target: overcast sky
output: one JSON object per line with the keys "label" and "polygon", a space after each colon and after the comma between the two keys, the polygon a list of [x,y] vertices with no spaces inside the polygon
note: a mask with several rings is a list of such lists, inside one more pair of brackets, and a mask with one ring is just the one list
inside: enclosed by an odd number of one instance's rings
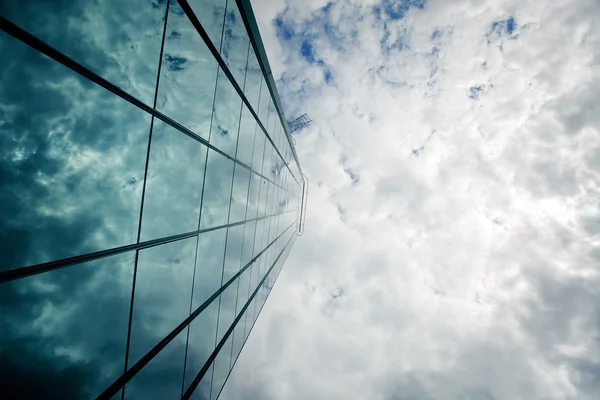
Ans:
{"label": "overcast sky", "polygon": [[391,1],[257,0],[252,2],[288,120],[306,111],[313,124],[294,135],[303,169],[311,181],[305,235],[298,240],[222,394],[222,399],[403,399],[598,399],[600,391],[600,208],[600,3],[596,0],[525,1],[521,0],[452,1],[418,0]]}

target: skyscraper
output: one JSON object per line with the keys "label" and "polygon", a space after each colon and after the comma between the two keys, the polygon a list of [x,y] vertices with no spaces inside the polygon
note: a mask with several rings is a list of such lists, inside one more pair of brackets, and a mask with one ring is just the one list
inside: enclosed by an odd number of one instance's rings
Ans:
{"label": "skyscraper", "polygon": [[249,0],[131,0],[7,1],[0,3],[0,295],[0,398],[186,398],[213,399],[217,398],[302,227],[306,187]]}

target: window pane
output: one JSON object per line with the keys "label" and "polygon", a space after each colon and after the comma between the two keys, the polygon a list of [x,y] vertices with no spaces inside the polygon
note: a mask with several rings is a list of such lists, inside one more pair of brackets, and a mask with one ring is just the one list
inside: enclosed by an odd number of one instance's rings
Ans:
{"label": "window pane", "polygon": [[270,102],[269,108],[268,129],[269,134],[274,142],[277,146],[276,138],[276,134],[275,130],[277,122],[279,122],[279,118],[275,105],[273,101]]}
{"label": "window pane", "polygon": [[266,137],[261,129],[257,124],[256,126],[255,135],[253,155],[252,166],[253,170],[258,173],[262,173],[263,157],[265,150]]}
{"label": "window pane", "polygon": [[194,237],[179,241],[139,251],[134,304],[131,332],[129,362],[129,368],[136,362],[189,315],[196,241]]}
{"label": "window pane", "polygon": [[242,318],[236,326],[233,333],[232,346],[232,352],[231,363],[230,370],[234,365],[241,351],[242,347],[244,343],[245,315],[243,315]]}
{"label": "window pane", "polygon": [[181,394],[184,366],[185,350],[187,335],[185,330],[179,334],[138,373],[133,378],[125,387],[125,397],[127,400],[134,399],[173,399],[180,398]]}
{"label": "window pane", "polygon": [[[215,348],[215,343],[217,324],[217,317],[219,304],[218,299],[210,304],[190,325],[190,330],[188,344],[188,353],[185,370],[185,381],[184,386],[186,391],[189,386],[210,356]],[[199,391],[208,393],[210,390],[210,383],[212,371],[208,370],[206,375],[201,381],[194,393]]]}
{"label": "window pane", "polygon": [[196,261],[196,270],[194,282],[194,293],[193,297],[192,312],[217,291],[221,286],[225,245],[227,230],[226,228],[203,233],[198,236],[198,251]]}
{"label": "window pane", "polygon": [[222,34],[226,0],[189,0],[188,2],[204,29],[207,33],[217,50],[220,48],[221,38]]}
{"label": "window pane", "polygon": [[227,223],[233,176],[234,163],[213,150],[209,150],[202,205],[201,217],[201,229],[228,224]]}
{"label": "window pane", "polygon": [[232,341],[233,337],[231,335],[227,340],[225,344],[217,355],[214,362],[214,370],[212,382],[211,399],[217,399],[228,375],[230,370],[230,365],[232,346]]}
{"label": "window pane", "polygon": [[239,272],[244,231],[244,225],[240,225],[234,227],[228,228],[227,246],[224,266],[222,283],[224,284],[230,280],[235,274]]}
{"label": "window pane", "polygon": [[[254,297],[251,302],[247,310],[246,315],[245,339],[246,341],[253,327],[255,319],[254,319],[256,308],[257,299],[258,298]],[[253,287],[252,292],[254,289]]]}
{"label": "window pane", "polygon": [[248,56],[248,62],[245,81],[244,93],[254,111],[258,114],[261,85],[263,78],[262,72],[253,48],[254,47],[250,46]]}
{"label": "window pane", "polygon": [[197,141],[156,119],[154,124],[145,196],[142,226],[142,240],[148,240],[197,230],[198,227],[204,170],[207,148]]}
{"label": "window pane", "polygon": [[246,219],[252,219],[256,218],[258,209],[259,193],[261,186],[262,179],[256,174],[252,173],[250,177],[250,183],[248,199],[247,210],[246,215]]}
{"label": "window pane", "polygon": [[[240,314],[248,299],[248,293],[250,280],[251,268],[248,268],[240,277],[239,281],[237,302],[236,307],[236,317]],[[240,351],[245,339],[244,333],[246,316],[244,314],[236,326],[233,333],[233,347],[231,363],[233,365]]]}
{"label": "window pane", "polygon": [[197,387],[192,394],[190,398],[192,400],[206,400],[210,399],[210,395],[212,382],[212,378],[214,367],[214,360]]}
{"label": "window pane", "polygon": [[0,59],[0,108],[2,112],[0,144],[0,253],[3,257],[1,269],[11,269],[132,243],[136,241],[145,161],[151,116],[2,32],[0,36],[0,52],[11,56]]}
{"label": "window pane", "polygon": [[243,21],[235,1],[227,1],[227,9],[223,34],[223,41],[221,49],[221,55],[241,89],[244,89],[244,80],[246,68],[249,42],[248,35]]}
{"label": "window pane", "polygon": [[2,284],[0,292],[0,313],[2,321],[0,340],[0,353],[2,357],[3,383],[2,392],[7,393],[19,393],[21,398],[94,398],[122,374],[124,366],[135,253],[127,253],[65,268]]}
{"label": "window pane", "polygon": [[256,221],[256,229],[254,241],[254,246],[253,257],[254,257],[261,252],[263,248],[261,246],[262,242],[262,238],[265,224],[264,219],[263,219]]}
{"label": "window pane", "polygon": [[264,154],[262,172],[263,170],[263,175],[273,180],[275,179],[276,167],[276,161],[278,157],[274,149],[271,144],[267,142],[266,149]]}
{"label": "window pane", "polygon": [[241,99],[222,70],[219,70],[215,99],[213,119],[211,127],[210,143],[229,155],[235,158],[239,123],[242,101]]}
{"label": "window pane", "polygon": [[221,293],[219,305],[220,309],[219,311],[217,335],[216,344],[218,344],[231,325],[234,319],[237,295],[237,285],[234,281],[225,291]]}
{"label": "window pane", "polygon": [[239,286],[238,287],[238,294],[236,306],[236,311],[235,316],[239,315],[242,309],[246,303],[248,299],[249,295],[249,286],[250,280],[251,268],[247,268],[244,272],[240,277],[238,281]]}
{"label": "window pane", "polygon": [[196,30],[181,9],[177,2],[172,1],[170,6],[167,31],[164,48],[163,58],[157,103],[157,110],[172,118],[208,141],[209,136],[217,69],[217,63]]}
{"label": "window pane", "polygon": [[256,229],[256,223],[255,221],[249,222],[245,224],[244,236],[244,240],[242,246],[242,250],[241,267],[244,267],[253,257],[253,253],[254,237]]}
{"label": "window pane", "polygon": [[237,148],[236,159],[251,167],[252,164],[252,159],[253,155],[256,125],[257,127],[256,121],[246,106],[242,105],[242,114],[240,124],[238,144]]}
{"label": "window pane", "polygon": [[146,0],[110,0],[94,1],[80,0],[62,1],[29,0],[25,1],[3,1],[0,14],[37,37],[149,105],[153,104],[154,94],[166,7],[166,2],[162,4],[153,4]]}
{"label": "window pane", "polygon": [[263,79],[261,85],[259,107],[257,113],[265,129],[269,129],[268,128],[269,107],[271,102],[271,96],[267,84],[266,80]]}
{"label": "window pane", "polygon": [[239,165],[235,165],[235,169],[233,186],[231,200],[229,223],[233,223],[245,220],[246,218],[246,210],[248,194],[248,189],[250,177],[250,171],[247,169]]}
{"label": "window pane", "polygon": [[261,186],[260,190],[258,208],[258,212],[257,217],[261,217],[265,216],[266,202],[269,190],[269,182],[263,179],[261,179]]}

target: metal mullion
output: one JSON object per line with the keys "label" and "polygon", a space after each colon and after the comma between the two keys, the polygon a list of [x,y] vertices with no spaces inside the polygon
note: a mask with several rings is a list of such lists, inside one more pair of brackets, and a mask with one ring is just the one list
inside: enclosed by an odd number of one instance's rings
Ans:
{"label": "metal mullion", "polygon": [[[149,106],[133,96],[75,61],[62,53],[11,22],[0,16],[0,29],[33,48],[107,90],[144,111],[191,138],[203,144],[207,147],[247,169],[258,174],[251,167],[229,155],[208,142],[208,141],[169,117],[154,108]],[[263,176],[263,178],[269,180],[269,178]]]}
{"label": "metal mullion", "polygon": [[[263,260],[259,260],[258,264],[251,270],[251,274],[248,286],[248,291],[250,294],[250,289],[252,286],[252,281],[253,275],[259,274],[260,270],[260,266]],[[264,162],[266,146],[266,142],[265,140],[263,147],[261,167],[261,174],[264,169]],[[259,192],[257,206],[257,215],[259,215],[260,207],[260,199],[261,199],[260,195],[262,191],[262,183],[259,186]],[[256,237],[258,222],[255,227],[255,230],[253,242],[253,248],[252,250],[254,255],[256,244]],[[262,228],[260,242],[262,246],[262,238],[264,234],[264,226]],[[260,94],[259,96],[259,108],[260,106]],[[262,83],[261,85],[261,94],[262,92]]]}
{"label": "metal mullion", "polygon": [[[204,162],[204,166],[202,186],[197,229],[199,232],[202,216],[202,208],[204,197],[205,186],[208,163],[209,149],[207,148]],[[196,242],[194,264],[194,269],[192,283],[192,291],[190,297],[189,311],[188,315],[191,315],[192,310],[195,281],[195,277],[197,264],[198,252],[200,236],[196,235]],[[181,393],[183,394],[185,387],[185,377],[186,371],[189,342],[190,326],[188,326],[186,336],[186,348],[184,360]],[[211,111],[214,110],[217,92],[219,74],[218,65],[215,72],[215,82],[213,94],[213,101],[211,107]],[[211,119],[208,134],[208,142],[210,142],[212,131],[212,126],[215,112],[211,112]],[[223,21],[223,27],[224,25],[224,19]],[[229,230],[229,227],[225,228]],[[235,170],[235,163],[234,168]]]}
{"label": "metal mullion", "polygon": [[[230,198],[228,210],[227,222],[229,225],[231,214],[231,206],[233,199],[233,185],[234,185],[236,169],[237,165],[235,165],[232,173],[230,193]],[[230,228],[227,228],[224,251],[222,267],[221,286],[223,286],[224,273],[227,250],[230,232]],[[237,155],[241,125],[241,118],[243,106],[244,104],[240,103],[240,108],[238,122],[238,134],[236,139],[236,143],[235,154]],[[220,294],[219,299],[217,318],[217,322],[215,336],[215,346],[219,333],[219,325],[222,297]],[[211,393],[212,391],[212,381],[214,378],[214,367],[212,371],[211,384]],[[223,35],[222,33],[221,48],[223,45]],[[227,1],[225,8],[227,11]],[[236,303],[237,301],[237,291],[236,293]],[[224,28],[225,22],[223,24],[223,30]],[[225,11],[224,22],[226,15]],[[238,289],[239,287],[239,280],[238,282]],[[241,254],[240,256],[240,262],[241,260]]]}
{"label": "metal mullion", "polygon": [[[139,360],[129,369],[100,394],[97,399],[110,399],[145,366],[161,351],[199,315],[203,311],[231,285],[246,270],[269,248],[278,240],[283,236],[284,232],[279,236],[255,257],[251,260],[236,274],[224,285],[211,296],[203,303],[190,315]],[[286,233],[293,225],[292,223],[286,230]]]}
{"label": "metal mullion", "polygon": [[[211,131],[209,134],[209,142],[212,134],[212,119],[215,114],[215,106],[219,77],[220,75],[217,66],[217,77],[213,102],[213,106],[211,116]],[[230,228],[228,227],[226,232],[224,248],[222,270],[221,287],[223,283],[223,274],[227,249],[227,241]],[[227,223],[229,223],[230,217],[231,206],[234,177],[235,175],[236,164],[234,164],[234,168],[232,174],[232,179],[230,193],[230,199],[227,219]],[[227,12],[227,6],[228,0],[225,0],[225,9],[224,13],[221,32],[220,49],[222,49],[225,23]],[[215,346],[218,335],[218,327],[220,315],[221,296],[219,294],[219,302],[217,310],[217,317],[215,335]],[[212,376],[211,381],[210,392],[212,392]],[[239,139],[239,122],[238,124],[238,141]],[[236,149],[235,153],[237,153],[237,140],[236,143]],[[214,367],[211,374],[214,376]],[[241,117],[241,109],[240,111],[240,119]],[[212,46],[212,41],[209,41]],[[234,160],[237,161],[237,160],[234,156]]]}
{"label": "metal mullion", "polygon": [[[268,241],[270,233],[270,222],[268,228],[269,229],[264,229],[267,227],[263,227],[263,231],[262,232],[260,246],[262,247],[265,240],[265,230],[267,230],[267,238],[266,239],[268,243]],[[270,186],[267,186],[267,192],[265,198],[265,204],[264,213],[266,216],[266,212],[268,205],[270,190]],[[263,263],[262,260],[259,264],[259,272],[261,272]],[[264,167],[264,161],[263,163],[263,169]],[[264,160],[264,155],[263,157],[263,162]],[[266,147],[266,143],[265,141],[265,145]],[[269,254],[267,251],[267,255]],[[259,278],[260,280],[260,276],[259,274]],[[268,256],[267,259],[268,261]]]}
{"label": "metal mullion", "polygon": [[[245,234],[247,226],[245,223],[242,238],[242,243],[240,255],[240,259],[239,263],[241,264],[243,259],[245,239]],[[244,219],[247,219],[247,215],[248,209],[250,186],[251,178],[251,173],[248,180],[248,186],[246,200],[246,207],[245,212]],[[244,77],[244,89],[245,89],[247,77],[248,62],[250,49],[250,43],[248,43],[247,56],[245,72]],[[237,317],[238,298],[239,296],[240,279],[238,279],[236,292],[235,311]],[[236,159],[237,155],[239,143],[239,137],[241,129],[241,112],[240,114],[240,127],[238,133],[238,145],[236,145]],[[233,358],[233,340],[232,343],[232,347],[230,355],[230,366],[229,370],[231,370],[231,358]],[[254,142],[253,144],[252,155],[251,159],[253,158],[254,146]],[[213,375],[214,373],[214,367],[213,369]]]}
{"label": "metal mullion", "polygon": [[[258,221],[255,225],[254,229],[254,233],[253,237],[251,254],[254,255],[256,239],[256,233],[258,225]],[[248,293],[250,293],[251,283],[252,283],[253,273],[255,268],[250,269],[250,274],[248,282]],[[260,201],[260,192],[262,187],[263,186],[259,184],[259,192],[258,196],[257,203],[256,215],[258,215],[258,205]],[[245,334],[245,326],[244,328],[244,336]],[[255,134],[256,136],[256,131]],[[246,325],[246,320],[245,323]]]}
{"label": "metal mullion", "polygon": [[[219,343],[211,355],[205,363],[203,367],[198,373],[182,397],[182,400],[186,400],[189,399],[195,389],[210,367],[210,366],[224,345],[235,328],[240,319],[242,314],[239,314],[236,318]],[[242,313],[245,313],[250,303],[256,296],[260,288],[268,275],[273,269],[281,256],[291,241],[294,236],[293,234],[269,269],[268,273],[264,276],[244,306]]]}
{"label": "metal mullion", "polygon": [[[177,0],[179,4],[198,33],[202,38],[221,68],[228,78],[236,90],[263,131],[263,132],[269,141],[275,148],[280,158],[281,158],[288,169],[290,168],[279,151],[275,146],[271,137],[260,120],[257,114],[252,107],[239,85],[236,81],[231,72],[218,51],[212,42],[187,1],[188,0]],[[240,11],[243,19],[244,13]]]}
{"label": "metal mullion", "polygon": [[[135,253],[135,257],[132,284],[127,334],[123,372],[127,371],[129,356],[131,339],[132,321],[134,309],[135,293],[137,278],[137,273],[139,261],[139,254],[141,250],[137,249]],[[137,238],[135,243],[139,244],[141,239],[142,223],[145,200],[147,183],[148,171],[149,167],[155,116],[151,116],[151,121],[147,147],[144,175],[144,180],[142,188],[140,210],[139,214]],[[165,13],[159,58],[158,62],[154,96],[153,101],[153,108],[156,108],[160,79],[164,49],[167,28],[169,9],[169,2],[167,2],[165,9]],[[121,399],[125,399],[125,386],[122,387],[121,394]]]}

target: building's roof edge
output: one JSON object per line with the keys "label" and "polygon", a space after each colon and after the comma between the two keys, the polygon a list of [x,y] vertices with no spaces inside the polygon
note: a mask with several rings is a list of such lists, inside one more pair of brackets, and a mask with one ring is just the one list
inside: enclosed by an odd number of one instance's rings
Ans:
{"label": "building's roof edge", "polygon": [[270,93],[275,102],[275,106],[278,113],[288,141],[298,168],[301,174],[300,179],[304,180],[303,172],[297,155],[295,147],[292,142],[287,122],[280,98],[275,84],[270,66],[253,10],[249,0],[236,0],[239,9],[247,29],[251,42],[260,65],[267,82]]}

